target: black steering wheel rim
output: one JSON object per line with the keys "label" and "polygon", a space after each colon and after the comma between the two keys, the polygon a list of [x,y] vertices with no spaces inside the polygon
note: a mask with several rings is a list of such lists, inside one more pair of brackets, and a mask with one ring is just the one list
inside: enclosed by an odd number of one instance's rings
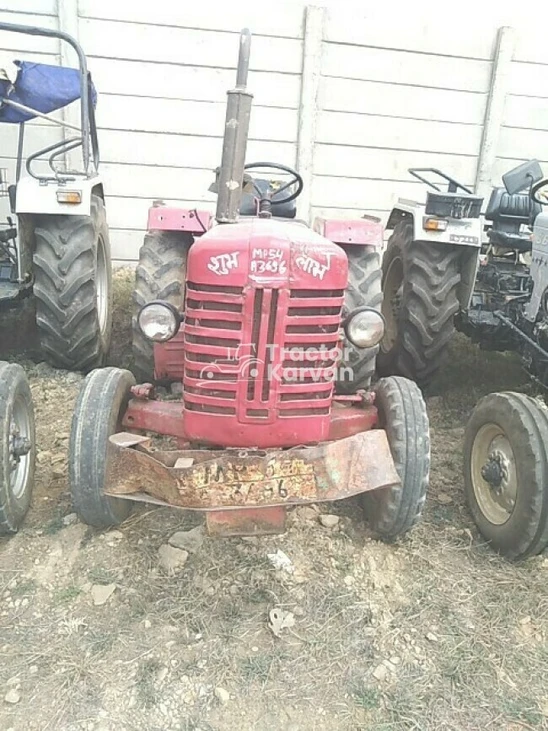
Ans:
{"label": "black steering wheel rim", "polygon": [[548,178],[543,178],[543,179],[534,184],[531,188],[530,195],[533,201],[543,206],[547,204],[548,202],[547,200],[542,201],[536,197],[537,191],[548,184]]}
{"label": "black steering wheel rim", "polygon": [[294,177],[290,181],[281,188],[279,192],[280,192],[296,184],[297,186],[296,190],[290,195],[285,197],[285,198],[273,200],[273,204],[286,204],[296,199],[301,194],[304,187],[304,182],[301,176],[297,171],[290,167],[279,163],[269,162],[256,162],[252,163],[244,164],[244,170],[248,170],[258,168],[270,168],[283,171]]}

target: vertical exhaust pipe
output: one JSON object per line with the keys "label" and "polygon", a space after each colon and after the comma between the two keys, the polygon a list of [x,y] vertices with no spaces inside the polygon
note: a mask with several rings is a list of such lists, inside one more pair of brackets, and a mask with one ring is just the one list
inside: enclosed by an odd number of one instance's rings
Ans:
{"label": "vertical exhaust pipe", "polygon": [[251,35],[249,29],[243,29],[240,35],[240,44],[236,83],[236,87],[232,90],[227,92],[228,96],[221,167],[219,172],[216,220],[220,223],[232,223],[238,220],[242,194],[245,159],[251,109],[253,95],[246,90],[249,66]]}

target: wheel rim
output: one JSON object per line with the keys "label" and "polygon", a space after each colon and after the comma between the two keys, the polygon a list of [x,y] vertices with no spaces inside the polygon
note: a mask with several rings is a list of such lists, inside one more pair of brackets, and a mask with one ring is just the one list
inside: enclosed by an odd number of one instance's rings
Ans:
{"label": "wheel rim", "polygon": [[381,349],[385,352],[389,351],[394,345],[397,338],[398,328],[397,322],[402,300],[403,286],[403,260],[399,257],[395,257],[390,263],[384,280],[383,287],[384,294],[381,309],[385,322],[385,333],[381,345]]}
{"label": "wheel rim", "polygon": [[507,522],[512,514],[516,503],[518,486],[515,456],[510,443],[505,433],[497,424],[490,423],[482,426],[477,433],[474,439],[471,455],[471,481],[477,504],[488,521],[496,525],[501,525]]}
{"label": "wheel rim", "polygon": [[97,250],[96,277],[96,302],[99,326],[102,335],[106,334],[108,317],[109,301],[109,281],[107,264],[105,243],[101,234],[98,239]]}
{"label": "wheel rim", "polygon": [[10,491],[15,499],[20,499],[25,492],[31,468],[32,433],[31,426],[31,417],[25,400],[22,396],[18,396],[15,401],[10,422],[9,441],[9,447]]}

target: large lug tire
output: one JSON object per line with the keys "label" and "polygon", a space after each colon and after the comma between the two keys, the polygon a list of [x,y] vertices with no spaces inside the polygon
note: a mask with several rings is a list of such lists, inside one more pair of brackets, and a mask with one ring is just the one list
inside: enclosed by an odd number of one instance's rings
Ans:
{"label": "large lug tire", "polygon": [[473,518],[481,534],[494,550],[512,560],[520,560],[542,552],[548,544],[548,413],[533,399],[523,394],[507,392],[487,395],[478,402],[466,426],[464,448],[464,483],[466,500]]}
{"label": "large lug tire", "polygon": [[[345,295],[345,308],[349,311],[361,306],[368,306],[380,311],[382,302],[380,256],[378,247],[366,246],[347,246],[346,250],[349,268],[348,286]],[[360,389],[368,389],[375,371],[376,359],[380,346],[364,349],[356,348],[346,341],[344,347],[347,355],[340,367],[351,369],[352,379],[340,379],[336,385],[338,393],[354,393]]]}
{"label": "large lug tire", "polygon": [[112,324],[112,276],[110,242],[104,203],[100,197],[91,195],[91,216],[71,215],[50,215],[37,217],[34,231],[35,239],[35,251],[33,259],[37,325],[42,352],[53,366],[86,372],[105,363],[110,344]]}
{"label": "large lug tire", "polygon": [[154,381],[154,366],[153,343],[144,336],[139,327],[137,319],[140,309],[152,300],[161,300],[171,303],[180,310],[183,310],[187,258],[192,239],[189,234],[166,231],[152,231],[147,233],[139,253],[139,262],[136,272],[135,288],[133,295],[133,306],[132,325],[134,372],[139,382]]}
{"label": "large lug tire", "polygon": [[390,238],[383,259],[383,297],[382,312],[385,318],[386,329],[377,360],[377,369],[381,376],[398,375],[410,378],[423,387],[428,385],[442,364],[449,343],[454,333],[454,317],[459,310],[458,289],[461,279],[460,261],[462,252],[457,247],[433,242],[413,240],[413,224],[400,221]]}
{"label": "large lug tire", "polygon": [[105,470],[109,437],[121,429],[121,421],[131,395],[130,389],[136,383],[133,374],[125,370],[110,367],[95,370],[86,377],[75,406],[72,423],[69,447],[69,484],[75,512],[84,523],[99,528],[105,528],[122,523],[130,514],[132,506],[131,501],[105,496],[104,491],[106,474]]}
{"label": "large lug tire", "polygon": [[365,515],[374,533],[384,540],[393,541],[408,532],[419,520],[424,506],[429,479],[430,459],[430,448],[429,425],[425,402],[417,385],[408,379],[397,377],[387,377],[379,380],[374,388],[376,396],[375,402],[379,415],[379,426],[385,430],[401,485],[390,488],[385,488],[362,494],[362,502]]}
{"label": "large lug tire", "polygon": [[36,451],[34,411],[30,388],[24,371],[19,365],[0,363],[0,533],[5,534],[15,533],[20,526],[30,506],[33,489]]}

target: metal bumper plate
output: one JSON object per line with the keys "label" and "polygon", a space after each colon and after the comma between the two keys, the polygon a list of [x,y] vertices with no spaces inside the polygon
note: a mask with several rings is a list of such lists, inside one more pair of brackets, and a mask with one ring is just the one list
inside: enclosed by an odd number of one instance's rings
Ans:
{"label": "metal bumper plate", "polygon": [[106,466],[105,493],[109,495],[166,504],[187,509],[208,510],[248,507],[261,507],[338,500],[371,490],[400,484],[385,432],[381,430],[370,430],[342,439],[318,445],[280,450],[183,450],[161,451],[152,450],[149,438],[121,432],[110,437]]}

